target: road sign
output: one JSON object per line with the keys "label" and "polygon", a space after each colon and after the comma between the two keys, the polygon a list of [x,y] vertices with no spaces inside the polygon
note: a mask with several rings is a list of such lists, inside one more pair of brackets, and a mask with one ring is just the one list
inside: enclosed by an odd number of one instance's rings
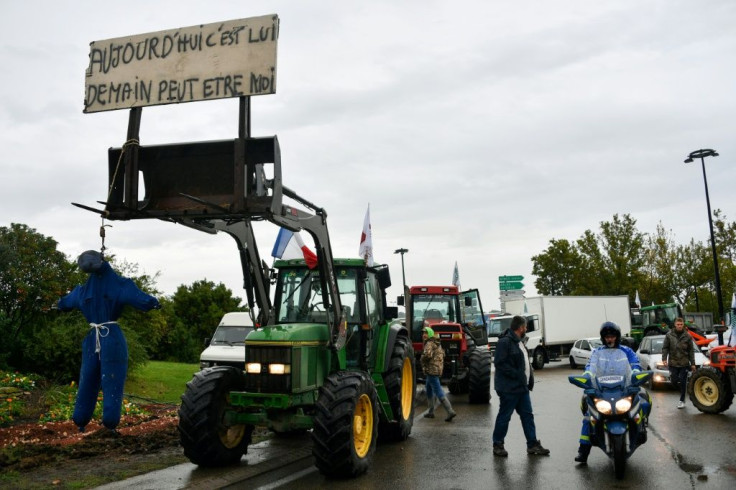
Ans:
{"label": "road sign", "polygon": [[505,281],[499,283],[499,289],[502,290],[519,290],[523,288],[523,283],[518,281]]}
{"label": "road sign", "polygon": [[499,276],[499,282],[519,281],[523,280],[523,276],[519,275],[514,275],[512,276]]}

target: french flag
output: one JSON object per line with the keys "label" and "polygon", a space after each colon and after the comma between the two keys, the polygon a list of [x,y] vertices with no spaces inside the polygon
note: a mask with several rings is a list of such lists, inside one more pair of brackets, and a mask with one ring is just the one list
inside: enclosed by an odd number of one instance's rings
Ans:
{"label": "french flag", "polygon": [[284,228],[280,228],[277,238],[272,251],[272,257],[288,260],[288,259],[303,258],[310,269],[316,268],[318,263],[318,259],[315,253],[310,250],[304,243],[299,233],[292,232]]}

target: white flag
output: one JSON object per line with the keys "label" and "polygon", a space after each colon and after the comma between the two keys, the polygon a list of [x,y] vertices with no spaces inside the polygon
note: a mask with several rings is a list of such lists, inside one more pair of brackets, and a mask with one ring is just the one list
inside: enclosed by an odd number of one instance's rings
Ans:
{"label": "white flag", "polygon": [[453,285],[458,287],[458,289],[461,289],[460,281],[459,276],[458,266],[456,260],[454,267],[452,279],[452,283]]}
{"label": "white flag", "polygon": [[369,204],[365,215],[363,227],[361,235],[359,251],[359,256],[365,260],[368,266],[373,266],[373,259],[372,232],[370,222],[370,206]]}
{"label": "white flag", "polygon": [[638,290],[636,292],[635,303],[637,306],[637,307],[641,308],[641,303],[639,295]]}

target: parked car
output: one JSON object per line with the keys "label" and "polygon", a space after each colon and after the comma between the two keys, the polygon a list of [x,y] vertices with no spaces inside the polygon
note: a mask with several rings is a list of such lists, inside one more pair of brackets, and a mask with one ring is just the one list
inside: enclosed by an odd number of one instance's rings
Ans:
{"label": "parked car", "polygon": [[200,369],[216,366],[230,366],[244,369],[245,363],[245,338],[255,328],[248,312],[231,312],[224,315],[211,339],[205,339],[206,348],[200,355]]}
{"label": "parked car", "polygon": [[[655,335],[642,338],[638,349],[636,353],[639,359],[642,369],[654,371],[654,375],[649,382],[649,388],[653,390],[670,383],[670,376],[669,369],[662,362],[662,351],[665,335]],[[708,358],[702,354],[693,340],[693,346],[695,353],[695,362],[698,367],[709,364]]]}
{"label": "parked car", "polygon": [[594,349],[602,345],[600,337],[591,337],[577,340],[573,345],[570,351],[569,360],[571,368],[584,367],[588,362]]}

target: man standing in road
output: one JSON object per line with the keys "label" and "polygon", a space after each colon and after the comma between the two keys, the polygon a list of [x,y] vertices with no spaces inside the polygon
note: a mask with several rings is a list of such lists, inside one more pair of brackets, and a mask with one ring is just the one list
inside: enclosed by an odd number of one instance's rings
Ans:
{"label": "man standing in road", "polygon": [[494,358],[495,372],[495,388],[500,400],[499,410],[496,419],[492,437],[493,445],[493,452],[495,456],[505,457],[509,455],[504,446],[504,442],[510,420],[514,410],[519,414],[522,426],[527,442],[527,453],[531,455],[549,455],[550,451],[542,446],[537,438],[530,396],[530,392],[534,384],[533,374],[526,349],[521,341],[527,330],[526,318],[517,315],[512,318],[510,326],[499,338]]}
{"label": "man standing in road", "polygon": [[686,330],[683,318],[679,317],[675,319],[673,330],[669,330],[665,337],[662,350],[662,360],[663,364],[669,367],[671,382],[680,389],[680,399],[677,405],[678,410],[685,407],[685,396],[687,384],[687,375],[690,370],[694,372],[696,368],[694,357],[694,344],[690,335]]}

